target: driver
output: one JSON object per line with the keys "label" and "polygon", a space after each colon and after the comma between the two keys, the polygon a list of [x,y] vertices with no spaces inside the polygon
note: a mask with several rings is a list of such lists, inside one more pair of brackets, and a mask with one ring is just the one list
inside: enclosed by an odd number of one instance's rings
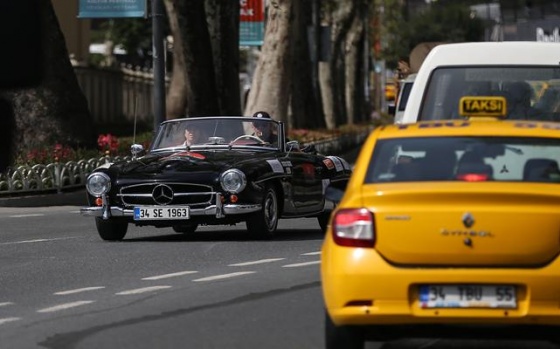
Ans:
{"label": "driver", "polygon": [[196,125],[192,123],[191,123],[186,126],[184,133],[184,136],[185,140],[183,144],[185,146],[192,146],[190,145],[201,143],[201,133],[198,125]]}
{"label": "driver", "polygon": [[253,114],[253,118],[260,119],[262,120],[256,120],[252,123],[254,131],[252,135],[257,137],[264,141],[264,142],[272,144],[277,143],[278,135],[274,132],[273,128],[273,124],[270,122],[264,120],[267,119],[271,119],[270,115],[266,112],[261,111]]}

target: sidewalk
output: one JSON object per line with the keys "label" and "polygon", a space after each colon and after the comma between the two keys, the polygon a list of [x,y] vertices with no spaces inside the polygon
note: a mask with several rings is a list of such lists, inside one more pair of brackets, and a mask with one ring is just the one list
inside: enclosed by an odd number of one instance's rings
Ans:
{"label": "sidewalk", "polygon": [[[36,207],[59,206],[86,206],[87,204],[85,188],[73,191],[58,193],[43,193],[35,195],[6,197],[0,197],[0,207]],[[351,164],[355,162],[357,156],[360,148],[356,148],[340,156]]]}

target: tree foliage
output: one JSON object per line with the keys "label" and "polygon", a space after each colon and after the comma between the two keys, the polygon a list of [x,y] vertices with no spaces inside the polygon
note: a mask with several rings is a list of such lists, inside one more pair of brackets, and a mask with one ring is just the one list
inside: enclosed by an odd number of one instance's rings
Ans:
{"label": "tree foliage", "polygon": [[425,11],[415,14],[409,14],[405,16],[404,8],[398,8],[396,0],[384,0],[389,5],[385,8],[384,27],[386,31],[387,42],[383,49],[382,55],[390,68],[396,68],[399,58],[407,57],[412,49],[417,45],[424,42],[453,42],[480,41],[484,39],[485,23],[478,18],[471,18],[470,10],[468,6],[469,1],[445,1],[428,7]]}

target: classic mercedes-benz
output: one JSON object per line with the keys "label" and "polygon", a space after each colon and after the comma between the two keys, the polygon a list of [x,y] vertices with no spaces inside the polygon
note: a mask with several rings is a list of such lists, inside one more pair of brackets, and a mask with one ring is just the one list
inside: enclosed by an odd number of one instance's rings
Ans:
{"label": "classic mercedes-benz", "polygon": [[138,145],[132,145],[133,160],[109,163],[96,169],[87,178],[86,186],[89,206],[81,208],[82,215],[94,216],[98,233],[103,240],[122,240],[126,234],[129,223],[141,226],[171,227],[178,233],[193,233],[199,225],[228,225],[245,222],[249,233],[256,238],[269,238],[275,235],[279,218],[317,217],[321,227],[325,228],[333,205],[325,200],[324,192],[329,183],[348,179],[352,169],[344,159],[334,156],[325,156],[301,150],[297,141],[286,142],[284,123],[269,119],[259,119],[248,117],[198,117],[171,120],[162,123],[147,153]]}

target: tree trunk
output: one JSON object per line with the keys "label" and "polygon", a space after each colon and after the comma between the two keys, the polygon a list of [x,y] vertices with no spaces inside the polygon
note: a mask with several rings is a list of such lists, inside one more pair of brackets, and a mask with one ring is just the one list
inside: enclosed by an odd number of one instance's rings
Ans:
{"label": "tree trunk", "polygon": [[293,38],[292,53],[292,73],[291,96],[291,114],[289,120],[290,126],[294,128],[325,128],[325,123],[319,94],[315,94],[314,87],[314,79],[312,75],[317,59],[312,60],[310,53],[310,43],[308,39],[308,29],[311,23],[312,7],[312,3],[308,1],[295,1],[293,10],[294,16],[291,37]]}
{"label": "tree trunk", "polygon": [[[49,145],[59,143],[70,146],[93,147],[96,141],[96,135],[86,99],[79,86],[73,69],[71,65],[64,38],[50,0],[42,0],[33,2],[38,16],[15,16],[11,18],[14,29],[23,25],[37,28],[35,35],[41,39],[24,43],[31,46],[37,41],[41,59],[37,60],[40,77],[33,85],[14,88],[7,86],[0,90],[0,99],[6,101],[10,108],[13,116],[15,130],[12,137],[14,141],[13,154],[18,153],[26,148]],[[11,69],[35,69],[32,67],[24,67],[12,66]],[[18,36],[16,32],[0,34]]]}
{"label": "tree trunk", "polygon": [[214,65],[216,80],[216,84],[220,110],[220,115],[241,115],[241,101],[239,71],[239,23],[240,5],[239,1],[230,1],[206,0],[207,19],[214,60]]}
{"label": "tree trunk", "polygon": [[185,116],[187,109],[187,96],[188,92],[186,76],[187,76],[182,32],[180,28],[178,12],[174,2],[167,0],[164,3],[166,10],[171,32],[173,37],[173,64],[169,88],[166,99],[166,116],[168,120]]}
{"label": "tree trunk", "polygon": [[183,55],[185,67],[185,74],[181,77],[186,81],[187,89],[187,116],[202,116],[219,115],[220,111],[218,100],[212,53],[212,48],[210,42],[210,38],[206,21],[204,2],[197,0],[166,0],[170,1],[175,9],[176,19],[179,30],[178,36],[182,38],[183,42],[183,47],[181,51],[173,54]]}
{"label": "tree trunk", "polygon": [[334,102],[332,99],[333,92],[332,87],[333,86],[330,66],[330,62],[319,62],[319,79],[321,90],[322,100],[322,104],[325,115],[325,122],[327,129],[331,130],[336,128],[337,124],[336,123],[334,107]]}
{"label": "tree trunk", "polygon": [[332,99],[333,103],[334,117],[337,126],[347,122],[346,103],[344,95],[345,85],[345,62],[344,53],[346,38],[356,15],[357,5],[357,0],[348,1],[346,0],[337,0],[338,8],[333,17],[333,44],[330,64],[332,83]]}
{"label": "tree trunk", "polygon": [[251,115],[255,112],[261,110],[269,112],[277,120],[287,122],[287,116],[289,101],[289,89],[291,76],[290,65],[291,60],[290,37],[290,26],[292,22],[292,2],[298,0],[270,0],[268,7],[268,21],[266,27],[263,48],[255,72],[250,93],[244,115]]}
{"label": "tree trunk", "polygon": [[365,29],[364,17],[356,16],[348,33],[345,51],[345,81],[346,83],[345,94],[347,110],[347,124],[353,124],[358,121],[363,120],[364,91],[363,87],[364,81],[362,68],[363,64]]}

